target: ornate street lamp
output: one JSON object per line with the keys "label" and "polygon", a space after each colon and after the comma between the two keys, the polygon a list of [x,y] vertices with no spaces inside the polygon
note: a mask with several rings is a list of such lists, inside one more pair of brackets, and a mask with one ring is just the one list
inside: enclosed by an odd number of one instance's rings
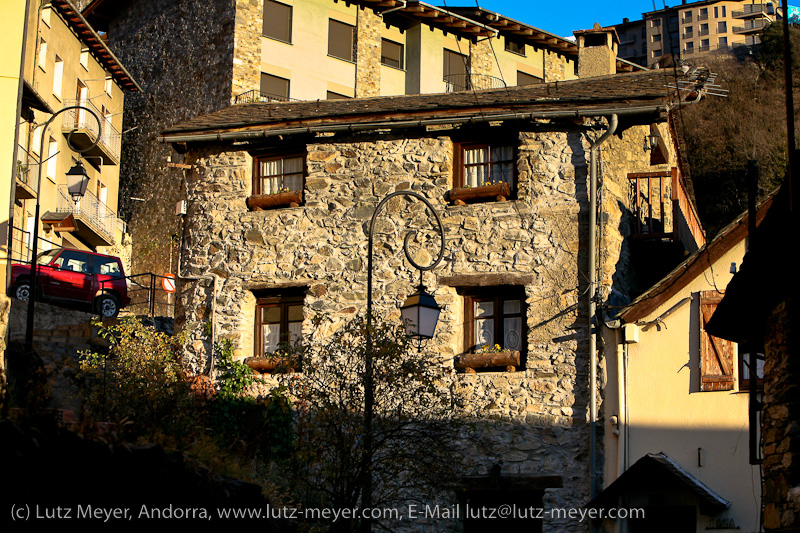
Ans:
{"label": "ornate street lamp", "polygon": [[[35,314],[35,299],[37,290],[38,264],[37,260],[38,250],[38,230],[40,219],[40,202],[43,160],[40,155],[36,193],[36,201],[32,236],[31,253],[30,294],[28,302],[25,347],[26,353],[32,353],[33,347],[33,337]],[[81,154],[95,147],[99,141],[102,124],[97,114],[90,109],[79,105],[65,107],[54,113],[44,124],[42,128],[39,146],[44,147],[44,138],[49,126],[57,116],[66,111],[73,110],[80,110],[88,112],[97,122],[97,136],[94,142],[84,149],[76,149],[70,141],[74,130],[67,135],[67,142],[71,150]],[[68,185],[73,180],[80,182],[74,193],[72,186],[67,185],[76,204],[85,193],[88,180],[85,169],[79,161],[67,174]]]}
{"label": "ornate street lamp", "polygon": [[[429,339],[433,337],[440,310],[433,297],[426,292],[422,280],[423,272],[434,269],[442,260],[445,248],[444,228],[441,219],[429,201],[419,193],[411,191],[396,191],[383,198],[374,211],[369,227],[368,240],[367,318],[366,349],[364,380],[364,449],[362,466],[361,509],[372,509],[372,463],[373,445],[372,424],[374,405],[372,343],[372,295],[373,273],[373,239],[375,222],[378,214],[384,205],[393,198],[399,196],[413,197],[423,202],[437,223],[441,240],[439,253],[433,262],[427,266],[420,265],[414,261],[409,251],[409,242],[416,232],[412,230],[407,233],[404,239],[404,253],[409,263],[420,271],[420,284],[417,292],[408,297],[401,309],[401,313],[407,334],[421,345],[422,339]],[[371,531],[371,521],[365,518],[362,529],[366,531]]]}
{"label": "ornate street lamp", "polygon": [[68,192],[71,196],[75,204],[77,204],[85,194],[89,181],[88,173],[79,159],[76,163],[66,174]]}
{"label": "ornate street lamp", "polygon": [[434,334],[441,308],[437,303],[433,296],[426,292],[425,286],[420,279],[420,284],[417,288],[417,291],[408,297],[401,308],[401,315],[406,331],[407,336],[413,340],[415,340],[420,347],[423,340],[431,339]]}

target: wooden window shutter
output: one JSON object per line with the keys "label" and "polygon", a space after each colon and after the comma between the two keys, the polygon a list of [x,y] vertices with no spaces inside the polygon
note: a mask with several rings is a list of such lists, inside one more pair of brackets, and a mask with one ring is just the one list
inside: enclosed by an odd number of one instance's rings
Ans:
{"label": "wooden window shutter", "polygon": [[710,319],[722,297],[717,291],[701,291],[700,296],[700,340],[701,376],[700,391],[717,391],[734,390],[734,343],[708,334],[704,328]]}

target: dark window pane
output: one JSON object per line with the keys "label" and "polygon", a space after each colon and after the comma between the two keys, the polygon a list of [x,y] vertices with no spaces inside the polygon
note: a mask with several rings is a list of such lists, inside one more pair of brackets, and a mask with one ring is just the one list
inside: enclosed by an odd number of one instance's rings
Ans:
{"label": "dark window pane", "polygon": [[263,27],[262,31],[264,36],[287,42],[291,42],[292,7],[291,6],[269,0],[265,0],[264,5]]}
{"label": "dark window pane", "polygon": [[327,99],[331,100],[338,99],[348,99],[351,97],[342,94],[333,92],[331,91],[327,91]]}
{"label": "dark window pane", "polygon": [[329,20],[328,55],[350,61],[354,60],[353,50],[354,46],[354,27],[335,20]]}
{"label": "dark window pane", "polygon": [[518,54],[525,55],[525,43],[519,43],[506,39],[505,44],[505,50]]}
{"label": "dark window pane", "polygon": [[535,84],[539,84],[543,83],[543,79],[520,71],[518,71],[517,76],[517,85],[519,86]]}
{"label": "dark window pane", "polygon": [[[468,62],[467,56],[448,50],[444,50],[443,67],[444,79],[448,82],[448,76],[453,76],[458,75],[465,76],[468,70],[467,66]],[[454,83],[463,83],[463,81],[453,80]]]}
{"label": "dark window pane", "polygon": [[381,62],[382,64],[402,69],[403,67],[403,45],[386,39],[382,39]]}
{"label": "dark window pane", "polygon": [[268,74],[262,72],[261,79],[260,91],[265,94],[274,96],[280,99],[285,99],[289,97],[289,80]]}

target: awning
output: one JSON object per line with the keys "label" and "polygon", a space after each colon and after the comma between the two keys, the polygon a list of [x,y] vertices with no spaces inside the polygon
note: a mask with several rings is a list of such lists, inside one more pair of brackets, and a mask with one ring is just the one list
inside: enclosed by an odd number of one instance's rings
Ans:
{"label": "awning", "polygon": [[702,514],[713,515],[729,507],[730,503],[685,470],[677,463],[662,452],[643,456],[592,501],[587,504],[587,508],[611,508],[618,507],[620,498],[629,494],[633,495],[662,490],[683,490],[697,500]]}

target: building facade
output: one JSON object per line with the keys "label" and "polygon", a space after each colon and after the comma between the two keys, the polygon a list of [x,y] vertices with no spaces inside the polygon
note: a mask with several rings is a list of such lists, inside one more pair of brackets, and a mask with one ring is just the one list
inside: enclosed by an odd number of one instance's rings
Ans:
{"label": "building facade", "polygon": [[[749,443],[749,375],[745,357],[737,344],[708,334],[705,327],[744,259],[748,220],[743,214],[617,315],[617,320],[604,329],[608,351],[607,379],[604,394],[605,408],[604,487],[597,501],[611,507],[623,502],[646,510],[645,521],[607,521],[607,531],[706,531],[712,529],[733,529],[749,532],[761,531],[761,484],[748,482],[760,478],[759,466],[750,464]],[[761,220],[771,204],[771,199],[763,204],[756,219]]]}
{"label": "building facade", "polygon": [[[123,179],[136,185],[135,195],[146,201],[135,205],[136,216],[132,217],[133,235],[141,234],[150,248],[137,250],[137,259],[144,263],[141,270],[162,271],[171,243],[170,236],[180,233],[174,213],[175,202],[186,193],[181,172],[167,166],[168,149],[152,144],[152,136],[172,125],[202,113],[219,110],[237,101],[305,101],[434,93],[531,84],[575,78],[578,52],[576,43],[481,8],[439,8],[416,0],[379,2],[371,0],[342,2],[332,0],[242,1],[211,4],[193,1],[138,0],[122,3],[94,0],[82,11],[91,22],[107,32],[109,45],[142,82],[146,92],[129,100],[128,126],[136,129],[126,141]],[[620,63],[620,70],[631,66]]]}
{"label": "building facade", "polygon": [[[185,153],[188,206],[184,222],[178,321],[211,323],[212,338],[198,333],[189,344],[190,359],[199,371],[209,368],[210,344],[215,338],[231,339],[238,359],[260,358],[275,350],[277,340],[303,333],[325,337],[349,319],[365,312],[368,243],[364,228],[380,200],[393,191],[414,190],[429,200],[442,217],[446,240],[444,259],[424,280],[443,309],[435,337],[424,347],[433,364],[452,369],[452,378],[470,403],[494,421],[481,424],[478,440],[452,444],[463,448],[465,477],[495,478],[495,490],[522,506],[582,507],[600,479],[600,441],[591,438],[595,417],[591,365],[602,365],[592,349],[587,274],[596,267],[602,300],[626,292],[631,181],[628,174],[655,170],[673,172],[677,158],[665,118],[678,97],[668,92],[663,72],[655,71],[492,91],[373,98],[356,111],[345,101],[240,104],[167,129],[161,140]],[[401,251],[406,228],[425,229],[424,205],[399,199],[377,220],[373,307],[383,320],[399,321],[398,303],[411,293],[418,278]],[[533,524],[545,531],[585,531],[589,523],[552,517]],[[660,160],[642,146],[653,126],[665,140]],[[589,266],[591,220],[601,221],[595,232],[604,252]],[[480,355],[481,346],[499,344],[507,360],[500,364]],[[599,214],[589,214],[591,182],[600,183]],[[418,263],[427,265],[433,252],[423,246],[415,251]],[[261,378],[266,389],[278,382],[267,372]],[[332,320],[315,332],[315,316]],[[680,208],[670,216],[683,219]],[[444,529],[468,527],[454,523]]]}
{"label": "building facade", "polygon": [[[25,50],[22,65],[23,95],[18,120],[14,175],[8,217],[9,242],[5,252],[5,263],[29,260],[34,225],[39,224],[39,251],[61,246],[105,252],[124,256],[125,225],[117,215],[124,98],[125,92],[138,90],[138,86],[97,34],[68,0],[49,2],[30,2],[24,41]],[[67,192],[65,174],[80,158],[90,178],[86,195],[76,204]],[[97,118],[83,110],[59,111],[72,106],[81,106],[90,110]],[[36,202],[40,204],[40,220],[34,220]],[[41,190],[36,189],[41,168]]]}
{"label": "building facade", "polygon": [[724,52],[742,54],[749,54],[760,45],[760,36],[766,26],[779,18],[779,2],[716,1],[710,0],[688,3],[684,0],[682,4],[644,13],[642,19],[633,21],[624,19],[622,24],[615,25],[621,41],[620,57],[645,66],[663,65],[667,57],[691,61],[699,55],[711,52]]}

